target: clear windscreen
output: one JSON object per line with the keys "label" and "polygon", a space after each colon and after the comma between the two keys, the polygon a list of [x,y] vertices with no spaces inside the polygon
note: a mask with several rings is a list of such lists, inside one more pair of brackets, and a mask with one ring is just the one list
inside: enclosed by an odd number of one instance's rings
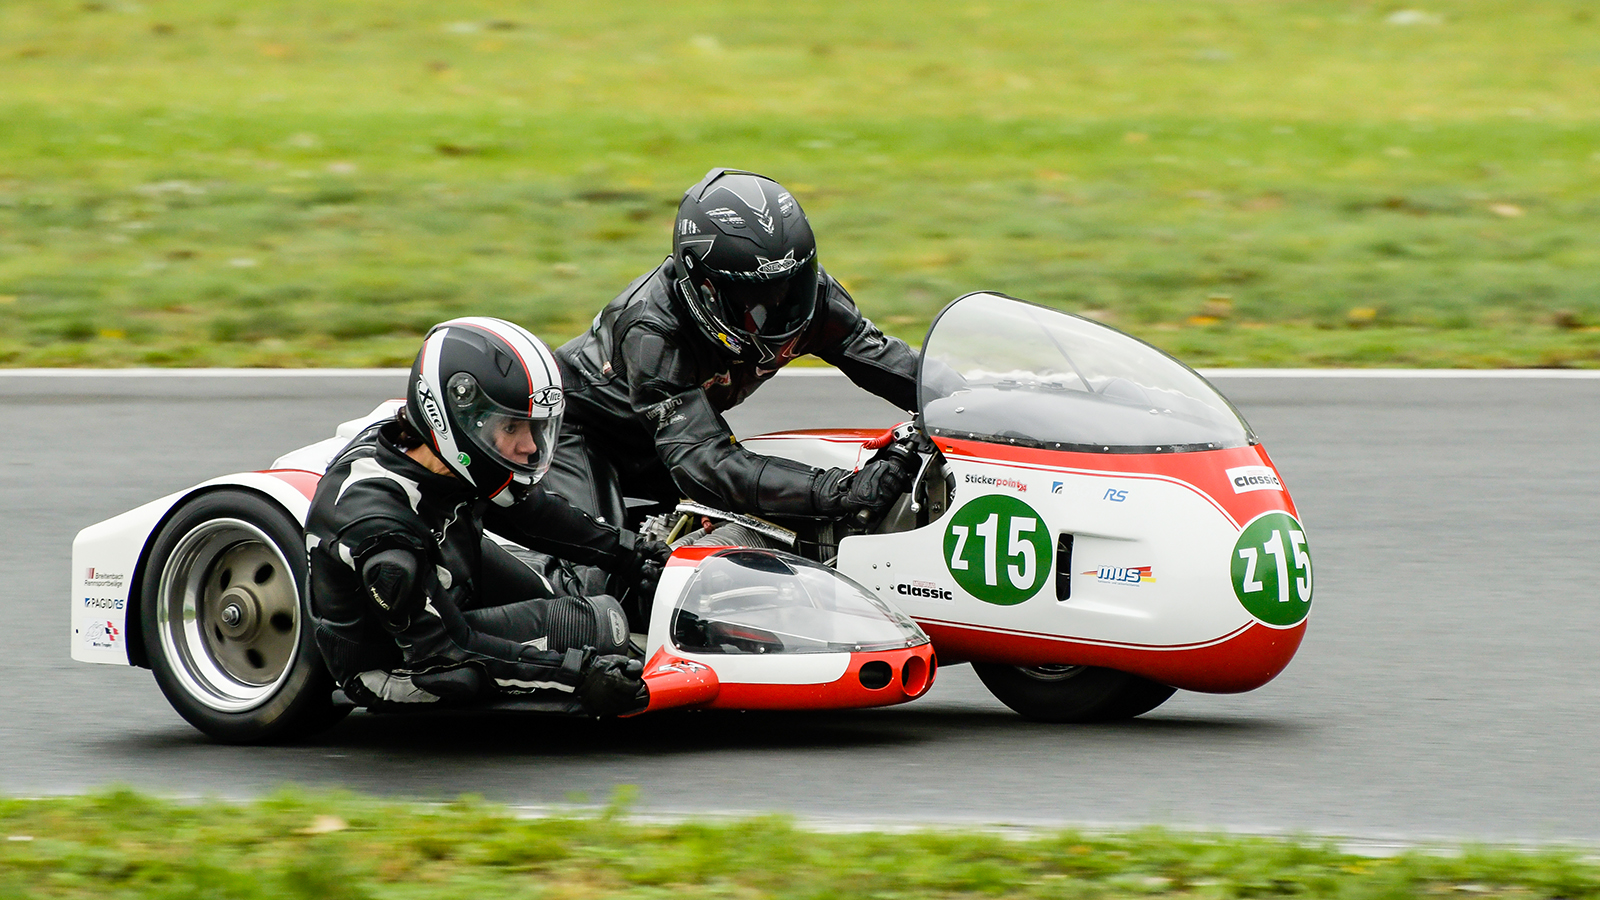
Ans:
{"label": "clear windscreen", "polygon": [[935,322],[924,345],[918,388],[922,422],[931,434],[1051,449],[1098,452],[1178,452],[1242,446],[1255,441],[1248,425],[1228,401],[1200,375],[1158,349],[1095,321],[994,294],[980,293],[963,296],[946,308]]}
{"label": "clear windscreen", "polygon": [[858,652],[910,647],[928,642],[928,638],[910,618],[889,606],[865,588],[832,569],[781,551],[733,548],[702,560],[671,617],[672,641],[688,652],[738,654]]}

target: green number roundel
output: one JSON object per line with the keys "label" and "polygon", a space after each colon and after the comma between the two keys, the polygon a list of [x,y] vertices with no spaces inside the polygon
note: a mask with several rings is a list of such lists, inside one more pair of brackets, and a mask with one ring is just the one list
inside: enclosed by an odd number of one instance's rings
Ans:
{"label": "green number roundel", "polygon": [[1051,541],[1043,518],[1023,501],[1007,495],[987,495],[974,498],[963,506],[951,517],[944,540],[944,558],[950,574],[964,590],[983,601],[999,605],[1018,605],[1036,594],[1046,581],[1052,568]]}
{"label": "green number roundel", "polygon": [[1308,615],[1312,597],[1312,564],[1303,528],[1293,516],[1283,512],[1270,512],[1257,517],[1246,526],[1236,543],[1232,560],[1232,581],[1238,599],[1254,617],[1269,625],[1287,627],[1299,623]]}

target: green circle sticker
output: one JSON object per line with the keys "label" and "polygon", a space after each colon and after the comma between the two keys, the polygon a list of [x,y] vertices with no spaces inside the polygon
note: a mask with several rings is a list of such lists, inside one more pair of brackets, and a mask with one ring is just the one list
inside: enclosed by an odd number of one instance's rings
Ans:
{"label": "green circle sticker", "polygon": [[464,452],[459,452],[457,458],[458,463],[463,467],[470,467],[471,461],[469,455]]}
{"label": "green circle sticker", "polygon": [[1038,592],[1048,578],[1051,568],[1051,541],[1042,517],[1023,501],[1007,495],[986,495],[971,499],[951,517],[944,540],[944,558],[950,574],[961,587],[979,600],[998,605],[1014,605],[1024,602]]}
{"label": "green circle sticker", "polygon": [[1258,516],[1245,527],[1236,543],[1232,560],[1232,582],[1239,601],[1257,619],[1268,625],[1286,627],[1298,624],[1308,616],[1312,597],[1312,564],[1303,528],[1294,517],[1284,512],[1270,512]]}

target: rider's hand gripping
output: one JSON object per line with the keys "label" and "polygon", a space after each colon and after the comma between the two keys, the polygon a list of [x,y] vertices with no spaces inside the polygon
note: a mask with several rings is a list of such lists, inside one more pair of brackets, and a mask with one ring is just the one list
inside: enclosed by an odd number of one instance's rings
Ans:
{"label": "rider's hand gripping", "polygon": [[818,478],[813,490],[818,511],[824,514],[854,514],[867,521],[881,516],[909,489],[920,462],[915,450],[896,440],[885,445],[859,470],[852,473],[842,469],[826,469]]}
{"label": "rider's hand gripping", "polygon": [[643,710],[649,705],[649,690],[642,677],[643,662],[619,655],[602,655],[587,661],[582,680],[576,692],[585,712],[595,716],[614,716]]}

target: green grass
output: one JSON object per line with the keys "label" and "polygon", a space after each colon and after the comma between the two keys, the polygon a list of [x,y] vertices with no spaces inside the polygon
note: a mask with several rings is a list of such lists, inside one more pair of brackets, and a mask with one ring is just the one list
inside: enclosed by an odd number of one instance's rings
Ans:
{"label": "green grass", "polygon": [[1383,859],[1341,853],[1331,841],[1178,833],[1154,829],[1111,834],[1064,831],[1017,838],[961,831],[832,835],[805,832],[781,816],[726,823],[636,824],[618,801],[599,814],[525,820],[471,798],[440,806],[386,802],[340,794],[286,792],[248,804],[167,802],[123,790],[77,798],[0,801],[0,897],[59,898],[444,898],[737,897],[856,898],[1251,898],[1255,897],[1404,898],[1443,896],[1579,900],[1600,896],[1600,865],[1569,850],[1517,851],[1484,847],[1420,849]]}
{"label": "green grass", "polygon": [[1587,0],[1455,0],[1435,3],[1220,0],[756,5],[712,2],[577,4],[325,0],[248,5],[212,0],[11,1],[0,5],[0,365],[395,365],[407,363],[428,324],[462,313],[505,315],[558,343],[581,331],[596,309],[665,254],[680,191],[713,165],[744,166],[776,176],[797,193],[817,226],[823,262],[886,329],[918,344],[932,314],[960,292],[987,288],[1098,317],[1204,365],[1600,366],[1600,21]]}

